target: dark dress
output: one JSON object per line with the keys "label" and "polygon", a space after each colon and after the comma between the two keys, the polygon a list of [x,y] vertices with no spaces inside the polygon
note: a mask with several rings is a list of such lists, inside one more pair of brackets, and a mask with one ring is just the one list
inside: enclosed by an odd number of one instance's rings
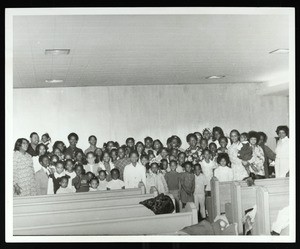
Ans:
{"label": "dark dress", "polygon": [[84,154],[82,149],[78,148],[77,147],[73,148],[70,146],[67,148],[66,149],[64,153],[65,155],[69,154],[72,158],[73,159],[75,158],[75,154],[78,152],[82,152],[80,153]]}
{"label": "dark dress", "polygon": [[180,178],[180,183],[181,187],[180,192],[180,200],[184,203],[190,202],[194,202],[194,194],[193,196],[195,185],[195,175],[191,173],[186,172],[182,172]]}
{"label": "dark dress", "polygon": [[38,156],[38,152],[37,154],[36,150],[33,149],[31,145],[30,143],[26,152],[32,156],[33,157],[34,156]]}

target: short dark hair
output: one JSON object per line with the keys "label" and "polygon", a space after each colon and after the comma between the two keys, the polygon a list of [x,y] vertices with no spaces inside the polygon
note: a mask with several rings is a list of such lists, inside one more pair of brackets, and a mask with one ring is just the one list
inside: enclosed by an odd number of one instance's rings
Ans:
{"label": "short dark hair", "polygon": [[240,133],[237,129],[234,129],[230,131],[230,135],[231,137],[231,133],[236,132],[239,138],[241,134]]}
{"label": "short dark hair", "polygon": [[46,136],[48,140],[50,137],[48,133],[46,133],[42,135],[43,136],[41,137]]}
{"label": "short dark hair", "polygon": [[61,178],[60,176],[59,183],[61,183],[63,179],[67,179],[65,180],[69,181],[69,177],[67,176],[62,176]]}
{"label": "short dark hair", "polygon": [[222,128],[217,126],[215,126],[214,128],[213,126],[212,133],[219,132],[221,136],[224,136],[224,133]]}
{"label": "short dark hair", "polygon": [[82,173],[85,174],[85,170],[82,164],[80,163],[79,163],[75,165],[75,171],[76,169],[76,168],[80,167],[82,169]]}
{"label": "short dark hair", "polygon": [[259,137],[262,136],[263,137],[263,141],[266,142],[268,137],[267,136],[264,132],[258,132]]}
{"label": "short dark hair", "polygon": [[[58,156],[54,154],[55,155],[51,155],[50,157],[50,161],[52,161],[54,157],[58,158],[56,159],[59,160],[59,157]],[[69,160],[69,159],[68,158],[68,160]]]}
{"label": "short dark hair", "polygon": [[41,146],[45,147],[46,153],[47,151],[47,147],[42,143],[41,143],[37,145],[35,150],[38,155],[40,147],[43,147]]}
{"label": "short dark hair", "polygon": [[188,161],[183,163],[183,167],[186,168],[187,165],[190,165],[192,168],[193,165],[191,164],[193,163]]}
{"label": "short dark hair", "polygon": [[147,136],[148,137],[144,138],[144,142],[145,144],[148,139],[149,141],[150,139],[151,143],[153,143],[153,139],[151,137]]}
{"label": "short dark hair", "polygon": [[186,136],[186,141],[189,142],[191,138],[194,138],[197,142],[197,136],[193,133],[191,133]]}
{"label": "short dark hair", "polygon": [[66,159],[65,161],[65,165],[69,162],[71,162],[74,166],[74,161],[71,159]]}
{"label": "short dark hair", "polygon": [[280,130],[282,130],[287,134],[285,135],[289,137],[289,130],[288,126],[283,125],[285,126],[281,125],[283,126],[278,126],[276,130],[277,135],[278,135]]}
{"label": "short dark hair", "polygon": [[92,172],[90,171],[88,172],[84,175],[92,174],[92,178],[96,177],[94,176],[96,175]]}
{"label": "short dark hair", "polygon": [[71,138],[71,137],[75,137],[75,138],[78,142],[79,138],[78,135],[75,133],[73,132],[68,135],[68,140],[72,139]]}
{"label": "short dark hair", "polygon": [[154,150],[154,145],[157,141],[160,145],[160,147],[164,147],[163,146],[162,142],[158,139],[157,139],[153,141],[153,146],[152,147]]}
{"label": "short dark hair", "polygon": [[231,164],[229,157],[227,153],[219,153],[217,159],[217,163],[220,164],[220,161],[223,159],[227,160],[226,161],[226,165],[228,166],[232,165]]}
{"label": "short dark hair", "polygon": [[41,155],[41,157],[40,155],[38,159],[39,161],[40,164],[42,162],[44,158],[50,158],[46,155]]}
{"label": "short dark hair", "polygon": [[228,142],[228,138],[224,136],[220,136],[219,140],[218,140],[220,144],[220,142],[223,138],[226,142],[227,144]]}
{"label": "short dark hair", "polygon": [[[65,150],[66,147],[64,143],[65,142],[59,141],[55,141],[52,147],[54,151],[55,148],[58,148],[58,144],[62,144]],[[64,151],[60,151],[63,153],[64,153]]]}
{"label": "short dark hair", "polygon": [[241,136],[245,136],[248,140],[249,138],[249,134],[246,132],[244,132],[239,135]]}
{"label": "short dark hair", "polygon": [[198,163],[194,165],[194,169],[197,167],[199,167],[201,172],[202,172],[202,168],[201,164]]}
{"label": "short dark hair", "polygon": [[176,160],[172,160],[171,159],[170,164],[172,163],[176,163],[176,166],[178,164]]}
{"label": "short dark hair", "polygon": [[250,131],[248,134],[248,139],[250,140],[252,138],[256,138],[256,144],[257,144],[259,140],[259,136],[257,132],[255,131]]}
{"label": "short dark hair", "polygon": [[129,157],[133,156],[131,155],[133,154],[137,154],[135,155],[139,156],[137,151],[136,150],[132,150],[131,152],[130,150]]}
{"label": "short dark hair", "polygon": [[24,139],[29,145],[29,141],[25,138],[20,138],[16,140],[14,148],[14,151],[19,151],[23,141]]}
{"label": "short dark hair", "polygon": [[159,166],[160,165],[156,162],[152,162],[150,165],[150,169],[152,166],[152,165],[156,165],[158,168]]}
{"label": "short dark hair", "polygon": [[65,166],[65,161],[60,160],[56,162],[55,165],[56,167],[57,165],[58,164],[62,164],[64,168]]}
{"label": "short dark hair", "polygon": [[[179,147],[181,147],[182,143],[181,139],[176,135],[172,135],[171,138],[171,140],[176,139],[178,143]],[[197,139],[197,138],[196,137],[196,139]]]}
{"label": "short dark hair", "polygon": [[104,175],[107,176],[107,172],[104,170],[100,170],[99,173],[99,175],[102,173],[106,174]]}
{"label": "short dark hair", "polygon": [[92,154],[95,158],[95,153],[92,151],[90,151],[86,153],[86,157],[88,157],[89,154]]}
{"label": "short dark hair", "polygon": [[140,158],[140,159],[147,158],[145,159],[149,160],[149,156],[147,154],[143,153]]}
{"label": "short dark hair", "polygon": [[33,132],[30,134],[30,138],[32,138],[33,135],[37,135],[37,136],[39,135],[35,132]]}
{"label": "short dark hair", "polygon": [[209,149],[207,148],[203,150],[202,153],[203,154],[207,151],[210,153],[208,154],[212,154],[212,151]]}
{"label": "short dark hair", "polygon": [[92,177],[94,178],[90,178],[92,179],[88,182],[90,183],[94,180],[97,181],[98,185],[99,183],[99,179],[96,177]]}
{"label": "short dark hair", "polygon": [[113,172],[117,172],[119,175],[120,177],[120,173],[119,169],[115,168],[113,168],[110,172],[111,176]]}
{"label": "short dark hair", "polygon": [[216,143],[212,142],[207,146],[210,147],[211,145],[215,145],[215,147],[217,147]]}
{"label": "short dark hair", "polygon": [[128,137],[125,142],[126,144],[130,141],[128,140],[132,140],[134,144],[135,142],[135,141],[133,137]]}
{"label": "short dark hair", "polygon": [[96,141],[97,139],[95,135],[91,135],[90,137],[89,135],[88,141],[92,140],[91,139],[91,138],[95,138]]}

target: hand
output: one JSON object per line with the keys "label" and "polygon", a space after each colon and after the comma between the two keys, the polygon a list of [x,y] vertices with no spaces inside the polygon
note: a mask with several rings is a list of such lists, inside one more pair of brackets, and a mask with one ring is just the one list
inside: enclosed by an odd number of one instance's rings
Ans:
{"label": "hand", "polygon": [[243,166],[248,166],[249,163],[247,161],[243,161],[242,159],[242,162]]}
{"label": "hand", "polygon": [[21,194],[21,190],[22,188],[18,186],[20,185],[16,184],[14,186],[14,193],[17,193],[15,194],[20,195]]}

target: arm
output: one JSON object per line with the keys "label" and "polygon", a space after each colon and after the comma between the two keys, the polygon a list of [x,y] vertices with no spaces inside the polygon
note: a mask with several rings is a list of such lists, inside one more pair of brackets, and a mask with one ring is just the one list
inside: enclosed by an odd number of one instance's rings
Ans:
{"label": "arm", "polygon": [[265,145],[265,153],[267,157],[273,161],[275,160],[276,156],[276,155],[269,147]]}
{"label": "arm", "polygon": [[127,166],[125,166],[123,174],[123,178],[124,182],[126,188],[129,188],[129,182],[128,173]]}
{"label": "arm", "polygon": [[195,175],[192,181],[192,186],[190,195],[191,194],[192,195],[194,193],[195,189]]}

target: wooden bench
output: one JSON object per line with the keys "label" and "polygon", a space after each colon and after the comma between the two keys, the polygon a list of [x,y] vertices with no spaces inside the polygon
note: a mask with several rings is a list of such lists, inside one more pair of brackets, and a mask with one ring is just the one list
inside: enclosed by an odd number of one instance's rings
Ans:
{"label": "wooden bench", "polygon": [[[267,188],[263,187],[258,187],[256,191],[257,214],[256,215],[254,227],[252,235],[270,235],[273,222],[275,222],[277,218],[278,212],[285,207],[289,206],[289,191],[284,190],[275,193],[271,193]],[[288,235],[289,227],[288,227],[282,231],[281,235]]]}
{"label": "wooden bench", "polygon": [[12,204],[16,205],[29,203],[48,202],[54,202],[62,200],[72,200],[81,199],[81,200],[85,199],[96,198],[111,197],[122,196],[137,195],[141,195],[142,193],[141,189],[139,188],[131,188],[133,189],[115,190],[104,191],[86,192],[65,194],[63,194],[42,195],[26,197],[15,197]]}
{"label": "wooden bench", "polygon": [[68,200],[64,200],[53,202],[45,202],[29,203],[14,205],[13,210],[14,214],[31,213],[35,213],[43,211],[44,212],[59,211],[77,209],[87,209],[93,207],[108,207],[128,205],[136,205],[140,202],[153,197],[153,194],[145,194],[143,195],[121,196],[114,197],[94,198],[84,199]]}
{"label": "wooden bench", "polygon": [[177,213],[157,215],[151,215],[139,217],[123,218],[104,220],[100,220],[76,222],[67,222],[63,224],[32,226],[14,228],[14,235],[157,235],[174,233],[182,228],[198,223],[197,210],[194,203],[187,203],[187,204],[182,213]]}
{"label": "wooden bench", "polygon": [[[238,224],[238,233],[243,235],[243,228],[242,219],[245,215],[245,210],[252,208],[256,203],[257,205],[256,198],[256,191],[259,186],[255,185],[251,186],[247,186],[240,182],[233,182],[231,185],[231,204],[226,211],[232,215],[232,222]],[[263,185],[268,191],[270,193],[289,192],[289,181],[278,181],[277,184],[269,184]],[[231,206],[231,211],[230,209]]]}
{"label": "wooden bench", "polygon": [[[219,181],[212,178],[210,182],[211,186],[211,203],[212,209],[211,211],[213,219],[218,215],[225,213],[230,223],[232,223],[232,217],[231,208],[229,204],[231,203],[231,185],[233,182],[237,182],[241,184],[243,186],[247,186],[247,183],[244,181],[235,181],[219,182]],[[266,179],[261,179],[255,180],[255,185],[257,186],[261,186],[278,184],[284,182],[289,182],[289,178],[270,178]]]}

